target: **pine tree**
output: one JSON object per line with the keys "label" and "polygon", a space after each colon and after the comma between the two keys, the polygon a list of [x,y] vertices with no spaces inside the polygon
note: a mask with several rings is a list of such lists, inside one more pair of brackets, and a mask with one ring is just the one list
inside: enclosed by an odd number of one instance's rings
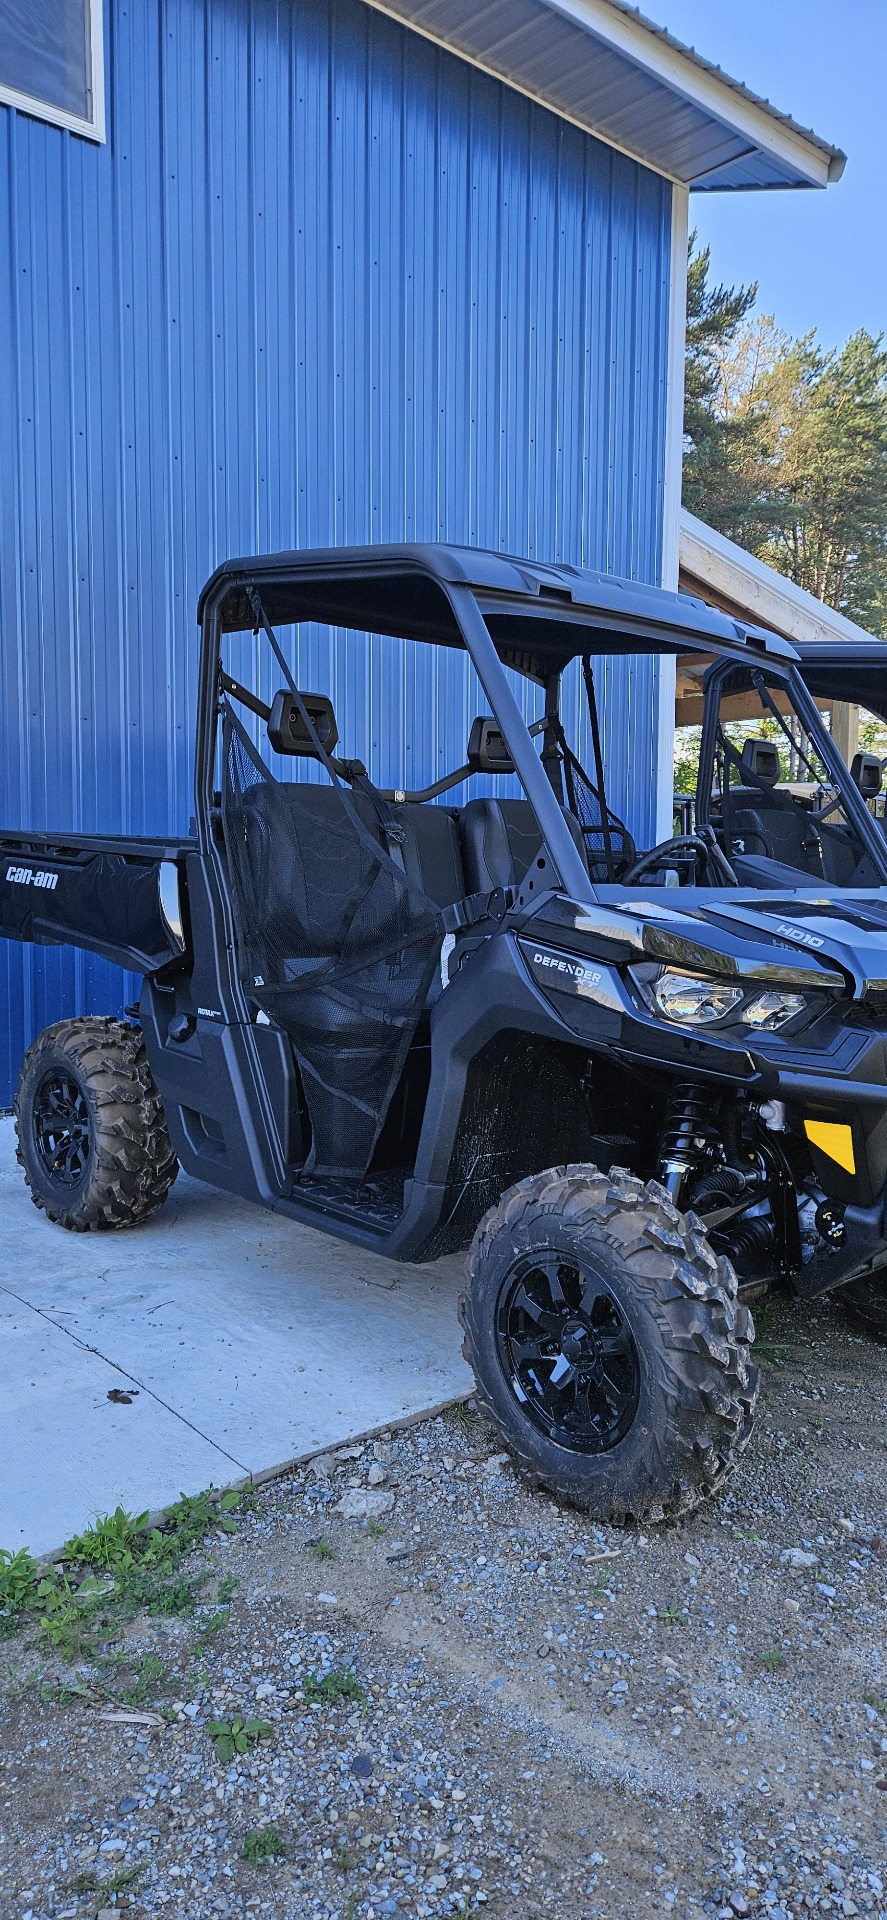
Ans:
{"label": "pine tree", "polygon": [[723,407],[723,368],[757,296],[757,284],[746,287],[709,286],[710,248],[696,249],[697,231],[692,231],[689,243],[685,377],[683,495],[685,505],[713,526],[737,538],[751,502],[742,474],[743,458],[749,436],[748,423]]}

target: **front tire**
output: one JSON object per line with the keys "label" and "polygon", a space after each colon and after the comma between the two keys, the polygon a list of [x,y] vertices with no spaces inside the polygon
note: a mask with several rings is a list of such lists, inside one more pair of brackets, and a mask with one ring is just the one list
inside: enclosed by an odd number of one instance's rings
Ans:
{"label": "front tire", "polygon": [[649,1523],[687,1513],[720,1488],[751,1436],[759,1373],[749,1354],[755,1330],[748,1309],[737,1300],[736,1276],[727,1261],[714,1255],[695,1215],[681,1216],[664,1189],[615,1168],[606,1176],[592,1165],[551,1169],[520,1182],[483,1218],[467,1258],[468,1287],[460,1302],[465,1356],[474,1369],[480,1400],[505,1441],[531,1479],[601,1521]]}
{"label": "front tire", "polygon": [[106,1230],[142,1223],[162,1204],[178,1170],[159,1095],[151,1074],[140,1029],[112,1018],[88,1017],[57,1023],[40,1034],[26,1053],[14,1106],[18,1157],[34,1203],[54,1222],[73,1231]]}

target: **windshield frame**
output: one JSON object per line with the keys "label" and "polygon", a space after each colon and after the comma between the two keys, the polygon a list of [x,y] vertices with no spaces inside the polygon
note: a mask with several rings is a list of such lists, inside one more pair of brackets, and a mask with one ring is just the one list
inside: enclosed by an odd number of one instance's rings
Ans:
{"label": "windshield frame", "polygon": [[[887,836],[882,832],[851,777],[849,769],[839,752],[797,665],[770,660],[754,663],[746,657],[744,663],[750,671],[753,664],[759,665],[769,680],[776,680],[786,689],[799,719],[819,758],[832,780],[846,818],[855,828],[881,879],[879,884],[887,886]],[[721,656],[707,669],[703,682],[704,704],[695,805],[697,825],[707,827],[710,823],[722,683],[735,668],[735,661]]]}

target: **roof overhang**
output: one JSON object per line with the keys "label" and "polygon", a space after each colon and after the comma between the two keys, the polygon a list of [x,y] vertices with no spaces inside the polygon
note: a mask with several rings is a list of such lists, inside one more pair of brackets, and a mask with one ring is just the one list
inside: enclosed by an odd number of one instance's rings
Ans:
{"label": "roof overhang", "polygon": [[681,508],[679,557],[681,590],[702,597],[737,619],[754,621],[794,643],[819,642],[833,646],[851,643],[872,646],[872,637],[860,627],[685,510]]}
{"label": "roof overhang", "polygon": [[822,187],[841,177],[846,155],[732,79],[621,0],[367,0],[372,5],[662,175],[693,190],[728,190],[785,187]]}

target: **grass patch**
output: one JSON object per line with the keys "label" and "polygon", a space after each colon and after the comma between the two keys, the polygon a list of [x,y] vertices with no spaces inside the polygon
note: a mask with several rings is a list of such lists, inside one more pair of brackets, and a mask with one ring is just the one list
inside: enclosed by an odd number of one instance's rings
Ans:
{"label": "grass patch", "polygon": [[214,1641],[227,1625],[230,1618],[230,1608],[222,1608],[211,1615],[203,1622],[193,1644],[192,1652],[197,1653],[204,1652]]}
{"label": "grass patch", "polygon": [[119,1697],[124,1705],[135,1707],[143,1705],[159,1691],[162,1683],[166,1676],[166,1671],[163,1661],[153,1654],[145,1653],[139,1660],[134,1677],[130,1684],[122,1690]]}
{"label": "grass patch", "polygon": [[335,1863],[338,1871],[346,1878],[359,1864],[359,1856],[351,1853],[347,1847],[343,1846],[339,1849]]}
{"label": "grass patch", "polygon": [[[132,1514],[120,1506],[66,1542],[60,1566],[41,1567],[26,1550],[0,1550],[0,1640],[28,1624],[38,1626],[44,1643],[58,1656],[69,1660],[90,1655],[96,1629],[112,1633],[140,1612],[163,1616],[192,1614],[210,1574],[206,1569],[190,1579],[177,1569],[184,1558],[206,1543],[214,1531],[235,1532],[233,1511],[251,1503],[249,1490],[219,1494],[211,1488],[195,1496],[182,1495],[157,1526],[149,1527],[147,1513]],[[221,1582],[219,1596],[232,1592],[234,1583]]]}
{"label": "grass patch", "polygon": [[376,1539],[383,1538],[386,1534],[387,1529],[382,1522],[374,1518],[370,1518],[367,1522],[366,1530],[369,1537]]}
{"label": "grass patch", "polygon": [[302,1682],[302,1693],[307,1705],[336,1705],[346,1700],[366,1704],[366,1692],[356,1676],[349,1669],[341,1668],[332,1670],[320,1678],[315,1672],[309,1672]]}
{"label": "grass patch", "polygon": [[94,1874],[87,1871],[68,1884],[67,1890],[78,1895],[99,1894],[106,1895],[115,1894],[124,1890],[142,1876],[146,1869],[140,1864],[127,1868],[121,1868],[109,1879],[101,1880]]}
{"label": "grass patch", "polygon": [[450,1407],[450,1416],[454,1422],[464,1435],[469,1436],[473,1433],[478,1423],[478,1415],[469,1405],[467,1401],[461,1401]]}
{"label": "grass patch", "polygon": [[266,1824],[260,1828],[246,1832],[241,1849],[241,1857],[254,1865],[262,1865],[276,1858],[286,1857],[286,1846],[278,1829],[272,1824]]}
{"label": "grass patch", "polygon": [[784,1655],[778,1648],[765,1648],[760,1653],[760,1661],[769,1672],[777,1672],[785,1663]]}
{"label": "grass patch", "polygon": [[308,1550],[318,1562],[332,1560],[337,1557],[334,1549],[330,1542],[321,1537],[307,1543]]}

